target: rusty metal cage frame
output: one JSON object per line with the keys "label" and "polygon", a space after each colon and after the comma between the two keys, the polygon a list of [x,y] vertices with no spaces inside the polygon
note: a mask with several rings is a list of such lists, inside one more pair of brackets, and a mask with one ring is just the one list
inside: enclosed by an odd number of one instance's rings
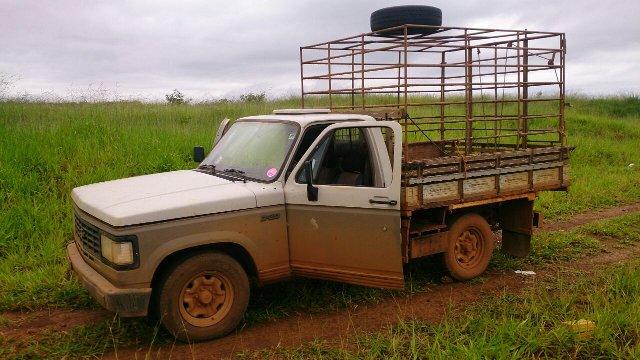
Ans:
{"label": "rusty metal cage frame", "polygon": [[[429,142],[442,149],[443,154],[463,154],[566,145],[564,112],[565,90],[565,63],[566,45],[564,33],[534,31],[415,25],[408,24],[387,29],[307,46],[300,47],[300,66],[302,107],[329,107],[332,111],[372,113],[400,121],[403,126],[404,143]],[[425,28],[434,32],[428,35],[414,33]],[[529,91],[533,89],[541,89],[533,97]],[[536,104],[544,104],[544,112],[536,108]],[[403,35],[389,35],[399,31]]]}

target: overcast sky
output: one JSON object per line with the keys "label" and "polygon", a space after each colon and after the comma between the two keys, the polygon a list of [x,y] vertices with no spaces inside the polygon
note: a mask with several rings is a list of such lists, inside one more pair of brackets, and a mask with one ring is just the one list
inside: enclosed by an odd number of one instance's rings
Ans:
{"label": "overcast sky", "polygon": [[0,76],[14,80],[10,93],[69,97],[105,90],[109,97],[159,99],[176,87],[194,99],[230,97],[250,91],[264,91],[271,96],[299,93],[299,46],[369,32],[369,14],[378,8],[401,4],[429,4],[443,9],[443,25],[557,31],[567,33],[567,91],[589,94],[603,94],[631,92],[640,93],[640,0],[604,1],[577,0],[535,1],[486,0],[482,1],[340,1],[326,0],[300,1],[211,1],[162,1],[0,0]]}

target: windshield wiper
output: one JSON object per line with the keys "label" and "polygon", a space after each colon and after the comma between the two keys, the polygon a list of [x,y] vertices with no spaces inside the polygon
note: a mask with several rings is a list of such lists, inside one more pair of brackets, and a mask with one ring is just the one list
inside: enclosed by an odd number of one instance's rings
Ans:
{"label": "windshield wiper", "polygon": [[221,171],[223,172],[233,174],[237,174],[239,178],[245,182],[247,178],[245,174],[245,171],[237,169],[231,168],[227,168]]}
{"label": "windshield wiper", "polygon": [[216,170],[216,166],[211,164],[204,164],[202,165],[201,165],[196,169],[201,170],[213,174],[215,174]]}
{"label": "windshield wiper", "polygon": [[242,174],[244,175],[245,173],[246,172],[238,169],[230,168],[226,168],[228,169],[224,169],[223,172],[233,173]]}

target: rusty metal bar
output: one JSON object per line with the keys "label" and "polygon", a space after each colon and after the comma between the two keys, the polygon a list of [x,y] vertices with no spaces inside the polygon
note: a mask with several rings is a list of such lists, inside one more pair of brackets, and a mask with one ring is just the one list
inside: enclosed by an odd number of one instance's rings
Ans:
{"label": "rusty metal bar", "polygon": [[[528,84],[530,87],[535,86],[544,86],[557,85],[561,82],[555,81],[549,81],[527,82],[522,81],[518,82],[500,82],[499,83],[487,82],[480,84],[481,83],[474,84],[478,86],[476,89],[480,89],[481,88],[485,89],[488,87],[493,88],[493,86],[497,86],[499,84],[509,85]],[[441,83],[437,83],[409,83],[408,86],[411,87],[441,87]],[[398,85],[381,85],[379,86],[371,86],[365,89],[375,89],[394,88]],[[455,83],[445,83],[444,85],[445,87],[456,86],[465,86],[467,82],[457,82]],[[408,80],[417,80],[417,79],[409,77]],[[368,79],[378,79],[380,78],[370,77]],[[336,91],[340,91],[342,89],[336,89]],[[329,79],[326,77],[322,79]],[[488,76],[485,73],[484,76]],[[336,80],[334,77],[332,80]]]}
{"label": "rusty metal bar", "polygon": [[364,35],[362,35],[361,50],[361,102],[362,108],[365,109],[365,48]]}
{"label": "rusty metal bar", "polygon": [[441,56],[441,70],[440,77],[441,83],[440,102],[442,103],[440,106],[440,139],[444,141],[445,135],[445,104],[444,106],[445,98],[445,69],[444,65],[446,64],[446,53],[442,51]]}
{"label": "rusty metal bar", "polygon": [[566,45],[566,41],[565,36],[563,33],[560,38],[560,61],[561,63],[560,68],[559,101],[559,108],[560,112],[559,123],[559,139],[563,147],[567,145],[566,137],[565,118],[565,67]]}
{"label": "rusty metal bar", "polygon": [[522,89],[522,128],[523,126],[522,133],[523,131],[521,143],[523,147],[527,149],[527,142],[529,130],[528,117],[528,101],[527,103],[529,86],[528,79],[528,65],[529,61],[528,46],[528,42],[527,35],[525,32],[523,42],[523,67],[522,74],[523,78]]}
{"label": "rusty metal bar", "polygon": [[[517,75],[517,97],[518,101],[517,104],[519,117],[518,122],[518,127],[522,132],[522,120],[520,117],[522,114],[521,79],[521,70],[520,72],[521,67],[520,46],[520,34],[518,31],[517,37],[517,41],[516,52],[518,56],[516,57],[518,70]],[[516,149],[520,149],[521,135],[516,141]]]}
{"label": "rusty metal bar", "polygon": [[[494,121],[498,119],[507,120],[517,120],[521,118],[532,119],[541,119],[556,118],[557,114],[536,114],[532,115],[529,115],[525,117],[514,115],[510,116],[488,117],[480,117],[478,116],[474,117],[474,122],[490,122]],[[441,123],[438,121],[416,121],[417,125],[426,124],[438,125]],[[448,124],[461,123],[466,123],[466,120],[449,120],[445,122]],[[459,118],[466,118],[466,115],[462,116],[454,116],[456,117],[449,116],[445,117],[446,119]],[[413,118],[414,122],[416,120],[428,118],[438,118],[436,117],[423,117],[421,118]]]}
{"label": "rusty metal bar", "polygon": [[328,65],[328,87],[329,91],[328,95],[329,99],[329,106],[331,109],[333,105],[332,100],[332,81],[331,77],[332,73],[331,64],[331,43],[327,43],[327,51]]}
{"label": "rusty metal bar", "polygon": [[[407,110],[408,98],[407,86],[408,80],[408,60],[407,45],[408,28],[405,24],[403,31],[404,31],[404,106]],[[403,145],[404,147],[403,152],[409,161],[408,154],[409,156],[408,149],[408,113],[404,118],[404,138]]]}
{"label": "rusty metal bar", "polygon": [[[435,101],[433,102],[421,102],[409,103],[406,105],[407,107],[430,106],[438,106],[442,104],[440,101]],[[366,108],[387,108],[393,105],[394,107],[398,104],[373,104],[371,105],[367,105]],[[543,99],[533,98],[528,99],[529,102],[552,101],[559,101],[559,98],[547,98]],[[451,105],[466,105],[466,101],[445,101],[444,104],[448,106]],[[516,103],[523,100],[513,99],[507,99],[503,100],[500,100],[499,103]],[[493,103],[493,100],[474,100],[474,103],[478,104],[483,102],[488,103]],[[346,109],[350,108],[350,106],[334,106],[334,109]]]}
{"label": "rusty metal bar", "polygon": [[[371,70],[384,70],[396,68],[398,64],[390,63],[367,63],[366,66],[380,66],[383,67],[379,69],[375,68]],[[446,67],[454,67],[465,68],[469,66],[474,67],[492,67],[492,65],[471,64],[457,63],[451,63],[446,65]],[[327,65],[328,62],[324,62],[327,58],[315,60],[312,62],[307,62],[303,65]],[[409,67],[440,67],[440,64],[410,64]],[[559,68],[559,65],[529,65],[529,67],[538,68]],[[334,62],[331,64],[338,65],[349,65],[352,64],[347,62],[343,63],[338,63]],[[514,65],[506,65],[506,67],[517,67]],[[331,59],[335,59],[338,56],[331,56]],[[367,51],[367,53],[374,53],[374,51]],[[411,53],[410,50],[406,52]],[[344,56],[350,56],[349,54]],[[505,65],[501,66],[504,67]]]}
{"label": "rusty metal bar", "polygon": [[[484,59],[472,60],[472,63],[485,61],[490,60],[499,60],[514,59],[518,56],[517,55],[513,55],[511,56],[507,55],[503,56],[499,56],[495,55],[496,56],[492,58]],[[549,51],[545,51],[536,53],[530,52],[530,56],[534,56],[551,55],[557,52],[557,50],[551,50]],[[451,65],[458,65],[465,64],[462,62],[458,62],[454,63],[451,63]],[[498,49],[494,47],[493,49],[497,51]]]}
{"label": "rusty metal bar", "polygon": [[355,50],[351,50],[351,63],[352,61],[351,68],[351,101],[352,109],[355,109]]}
{"label": "rusty metal bar", "polygon": [[[367,53],[383,52],[396,51],[404,53],[402,44],[391,46],[380,48],[374,48],[367,50]],[[494,49],[492,48],[504,49],[506,50],[512,48],[508,46],[500,47],[496,45],[474,45],[474,47],[482,49]],[[319,58],[302,62],[306,65],[311,64],[323,65],[323,61],[330,59],[327,57],[323,58]],[[440,45],[440,47],[445,47],[452,49],[443,51],[447,52],[464,50],[464,46],[456,45]],[[541,48],[531,47],[530,51],[550,52],[558,49],[550,48]],[[337,55],[333,55],[329,58],[332,59],[348,58],[349,54],[345,50],[341,50],[345,52],[344,54]],[[413,50],[409,49],[409,44],[407,44],[407,52],[423,52],[425,51]],[[442,51],[433,51],[438,53]],[[392,50],[397,48],[400,50]],[[464,63],[459,65],[464,66]]]}
{"label": "rusty metal bar", "polygon": [[[485,118],[504,119],[508,119],[512,117],[517,120],[519,114],[502,114],[497,116],[489,115],[475,115],[474,119],[477,121],[482,121],[479,119]],[[541,117],[546,118],[558,117],[557,112],[552,114],[534,114],[528,115],[528,119]],[[434,115],[430,116],[415,116],[411,118],[415,120],[426,119],[439,119],[442,117],[439,115]],[[461,118],[462,119],[466,118],[466,115],[446,115],[445,119]],[[478,101],[475,102],[478,103]]]}
{"label": "rusty metal bar", "polygon": [[301,89],[301,108],[305,108],[305,104],[304,100],[305,98],[304,85],[304,79],[305,79],[303,70],[304,68],[303,49],[304,48],[300,47],[300,69]]}
{"label": "rusty metal bar", "polygon": [[[494,134],[496,137],[494,143],[494,149],[498,149],[498,138],[497,136],[501,134],[498,129],[501,128],[501,122],[502,120],[498,118],[498,87],[494,85],[494,116],[496,119],[493,124],[494,126]],[[494,84],[498,85],[498,49],[494,47]],[[507,56],[505,53],[505,57]],[[498,185],[499,187],[499,182]]]}
{"label": "rusty metal bar", "polygon": [[398,66],[397,83],[397,99],[398,109],[400,106],[400,101],[401,93],[400,95],[401,81],[401,73],[402,57],[400,52],[398,52],[398,62],[399,68]]}
{"label": "rusty metal bar", "polygon": [[465,69],[467,73],[467,76],[465,80],[465,84],[466,92],[465,90],[466,104],[466,112],[467,118],[465,134],[465,154],[471,153],[472,142],[473,134],[473,101],[472,78],[471,76],[472,72],[471,63],[469,62],[472,58],[472,49],[470,45],[469,39],[467,37],[467,32],[465,29],[465,45],[466,49],[465,56],[465,61],[468,65]]}
{"label": "rusty metal bar", "polygon": [[[532,132],[533,135],[554,134],[558,130],[554,129],[538,129]],[[519,135],[517,129],[507,129],[504,131],[512,131],[512,133],[508,133],[502,134],[497,137],[501,138],[505,138],[510,137],[517,138]],[[474,140],[485,139],[493,139],[494,135],[490,135],[486,136],[474,136]],[[415,130],[409,130],[408,133],[419,133],[423,131],[436,131],[435,129],[431,129],[427,130],[423,129],[419,130],[417,129]],[[461,137],[457,138],[447,138],[446,141],[457,140],[464,141],[466,137]],[[447,129],[460,132],[464,132],[465,128],[460,127],[458,128],[453,128]],[[552,140],[541,140],[547,142],[554,141]]]}
{"label": "rusty metal bar", "polygon": [[[424,77],[417,76],[413,77],[410,77],[410,79],[424,80],[439,80],[441,76],[433,77]],[[319,80],[324,79],[328,76],[326,75],[309,76],[304,78],[306,80]],[[544,71],[552,68],[547,67],[531,69],[529,66],[529,72],[540,71]],[[444,80],[451,79],[456,79],[465,78],[465,75],[461,75],[459,76],[446,76]],[[369,77],[369,79],[378,79],[383,80],[396,79],[396,77]],[[514,74],[518,72],[516,69],[512,71],[502,72],[497,72],[497,75]],[[334,73],[333,80],[348,80],[348,77],[336,77],[334,76],[340,73]],[[380,71],[392,69],[398,66],[396,65],[389,68],[383,69],[373,69],[376,71]],[[473,77],[477,77],[480,74],[472,74]],[[349,75],[349,72],[346,72],[342,75]],[[351,65],[348,62],[347,65]],[[354,65],[360,65],[358,63]],[[336,63],[331,63],[334,65]],[[499,67],[503,67],[502,65]]]}
{"label": "rusty metal bar", "polygon": [[[395,85],[388,85],[372,86],[364,88],[367,94],[395,94],[397,90],[383,90],[386,89],[395,89],[399,87]],[[443,90],[437,89],[432,90],[426,89],[420,90],[407,90],[407,93],[412,94],[418,94],[422,93],[426,94],[431,93],[439,93]],[[471,90],[489,90],[495,87],[490,84],[481,84],[485,86],[478,84],[473,85],[478,87],[472,87]],[[348,94],[354,89],[350,88],[343,88],[341,89],[332,89],[331,94]],[[504,88],[504,89],[515,88],[522,86],[522,82],[518,83],[514,82],[504,86],[494,86],[499,89]],[[444,92],[461,92],[466,90],[462,86],[466,85],[463,83],[454,85],[459,86],[461,88],[449,89],[445,88]],[[427,85],[423,84],[408,84],[408,88],[427,87],[436,87],[440,84],[431,84]],[[326,90],[324,91],[311,91],[304,93],[308,95],[328,95],[330,92]],[[534,83],[529,85],[530,87],[539,86],[544,86],[557,85],[557,82],[546,82],[542,83]],[[362,88],[354,88],[357,90],[362,90]],[[524,102],[529,99],[523,99]]]}

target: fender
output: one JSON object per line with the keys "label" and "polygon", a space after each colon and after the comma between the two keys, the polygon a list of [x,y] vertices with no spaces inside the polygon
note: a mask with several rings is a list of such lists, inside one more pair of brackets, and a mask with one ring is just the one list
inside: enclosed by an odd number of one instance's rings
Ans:
{"label": "fender", "polygon": [[140,265],[144,270],[144,275],[139,280],[150,283],[157,268],[170,255],[183,250],[200,246],[228,243],[237,245],[244,249],[251,258],[259,275],[260,280],[286,276],[289,271],[289,260],[285,205],[276,205],[226,213],[201,216],[156,224],[148,226],[139,235],[141,239],[141,257],[145,261]]}
{"label": "fender", "polygon": [[[199,234],[192,234],[170,240],[157,247],[153,253],[147,255],[148,267],[155,272],[160,264],[168,257],[180,251],[205,245],[212,245],[225,243],[238,245],[246,251],[252,259],[257,268],[259,268],[259,261],[256,256],[258,254],[257,247],[254,241],[241,233],[230,231],[218,231],[213,233]],[[151,282],[151,277],[148,281]]]}

